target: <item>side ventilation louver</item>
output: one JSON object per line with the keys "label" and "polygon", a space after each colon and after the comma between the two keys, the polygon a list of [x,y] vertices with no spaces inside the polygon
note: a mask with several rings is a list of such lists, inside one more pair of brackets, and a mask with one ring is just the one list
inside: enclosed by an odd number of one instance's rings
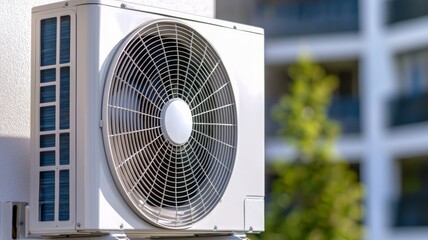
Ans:
{"label": "side ventilation louver", "polygon": [[39,121],[38,132],[39,145],[37,145],[39,166],[38,213],[38,221],[43,222],[61,222],[70,220],[70,191],[71,175],[75,171],[71,168],[74,160],[70,158],[70,152],[71,146],[70,135],[74,133],[70,130],[71,122],[70,104],[72,99],[70,87],[72,82],[71,75],[71,64],[70,60],[71,52],[71,17],[67,15],[41,19],[39,23],[40,24],[39,49],[37,71],[36,91],[38,110],[37,117]]}

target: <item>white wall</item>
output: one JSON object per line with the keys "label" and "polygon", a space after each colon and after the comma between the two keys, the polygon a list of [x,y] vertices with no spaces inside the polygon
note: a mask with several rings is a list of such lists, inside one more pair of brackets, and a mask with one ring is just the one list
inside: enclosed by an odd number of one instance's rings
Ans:
{"label": "white wall", "polygon": [[[31,7],[53,2],[58,0],[0,0],[0,6],[0,165],[0,201],[29,201],[30,149],[30,79]],[[128,2],[140,3],[209,17],[214,17],[215,0],[133,0]]]}

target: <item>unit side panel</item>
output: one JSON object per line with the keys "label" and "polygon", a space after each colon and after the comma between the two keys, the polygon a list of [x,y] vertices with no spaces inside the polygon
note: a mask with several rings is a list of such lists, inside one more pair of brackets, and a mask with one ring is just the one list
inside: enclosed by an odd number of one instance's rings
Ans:
{"label": "unit side panel", "polygon": [[77,230],[82,231],[87,231],[90,229],[98,230],[98,226],[100,210],[98,205],[99,193],[98,189],[99,183],[99,156],[93,155],[97,150],[97,144],[96,133],[100,131],[99,120],[99,90],[98,82],[99,76],[99,29],[100,22],[99,5],[83,5],[77,7],[77,50],[77,97],[76,101],[78,112],[76,113],[78,120],[76,124],[77,140],[76,144],[77,150],[77,177],[76,186],[77,184],[76,199],[77,207],[76,216]]}
{"label": "unit side panel", "polygon": [[31,189],[30,212],[30,233],[35,234],[46,235],[58,233],[73,233],[75,228],[75,133],[75,71],[75,41],[76,15],[74,9],[65,10],[61,9],[33,14],[32,21],[32,91],[31,156]]}

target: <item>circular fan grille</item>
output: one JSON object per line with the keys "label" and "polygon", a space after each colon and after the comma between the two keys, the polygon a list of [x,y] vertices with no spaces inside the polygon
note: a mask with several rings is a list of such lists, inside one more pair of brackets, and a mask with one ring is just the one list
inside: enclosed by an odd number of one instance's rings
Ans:
{"label": "circular fan grille", "polygon": [[196,31],[183,23],[172,21],[158,21],[139,28],[125,40],[112,63],[104,94],[103,119],[105,125],[103,133],[109,164],[117,185],[124,198],[136,213],[157,226],[174,229],[188,228],[209,213],[221,199],[229,181],[234,165],[237,141],[237,116],[233,90],[226,70],[219,56],[209,42]]}

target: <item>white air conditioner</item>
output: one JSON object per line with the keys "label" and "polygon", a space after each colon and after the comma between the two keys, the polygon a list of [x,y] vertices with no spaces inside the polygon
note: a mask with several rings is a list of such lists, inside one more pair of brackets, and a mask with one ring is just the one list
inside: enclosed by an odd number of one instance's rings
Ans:
{"label": "white air conditioner", "polygon": [[262,231],[264,226],[264,43],[263,29],[144,6],[108,0],[76,0],[51,4],[33,8],[32,21],[32,156],[30,215],[30,234],[42,236],[122,233],[141,236],[191,236],[199,234],[230,234]]}

